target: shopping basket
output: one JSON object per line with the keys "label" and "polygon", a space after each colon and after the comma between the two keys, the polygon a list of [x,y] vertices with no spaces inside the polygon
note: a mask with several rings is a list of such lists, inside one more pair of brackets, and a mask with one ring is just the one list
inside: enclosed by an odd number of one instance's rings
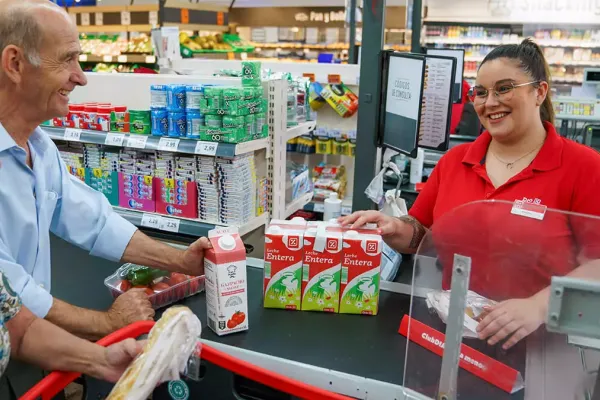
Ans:
{"label": "shopping basket", "polygon": [[[270,371],[263,368],[241,360],[203,344],[201,348],[200,358],[238,375],[280,391],[302,399],[337,400],[351,400],[351,398],[308,385],[288,377]],[[82,374],[72,372],[52,372],[21,397],[20,400],[50,400],[67,386]],[[128,338],[137,338],[148,333],[154,325],[154,321],[140,321],[113,333],[96,342],[103,346],[108,346]]]}

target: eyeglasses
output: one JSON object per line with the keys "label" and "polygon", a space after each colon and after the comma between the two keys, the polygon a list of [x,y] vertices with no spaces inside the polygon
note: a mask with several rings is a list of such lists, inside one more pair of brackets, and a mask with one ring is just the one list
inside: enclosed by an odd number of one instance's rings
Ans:
{"label": "eyeglasses", "polygon": [[500,83],[491,88],[477,87],[472,88],[469,94],[469,99],[476,105],[481,105],[485,103],[491,90],[495,94],[496,98],[500,101],[509,101],[512,97],[514,93],[514,89],[530,85],[538,84],[541,81],[532,81],[526,83],[516,84],[512,82]]}

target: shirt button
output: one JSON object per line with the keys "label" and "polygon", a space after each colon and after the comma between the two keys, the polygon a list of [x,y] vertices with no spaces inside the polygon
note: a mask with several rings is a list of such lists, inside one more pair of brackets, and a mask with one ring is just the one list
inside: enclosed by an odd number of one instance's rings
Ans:
{"label": "shirt button", "polygon": [[44,284],[39,284],[39,288],[40,286],[42,289],[46,289],[45,288]]}

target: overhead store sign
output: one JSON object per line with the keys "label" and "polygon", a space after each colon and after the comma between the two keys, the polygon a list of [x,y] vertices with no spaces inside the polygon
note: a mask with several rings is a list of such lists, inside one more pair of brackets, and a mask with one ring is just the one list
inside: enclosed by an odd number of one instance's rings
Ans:
{"label": "overhead store sign", "polygon": [[319,22],[323,22],[327,24],[331,22],[341,22],[345,21],[346,14],[344,10],[340,11],[320,12],[311,11],[310,13],[299,13],[295,14],[295,20],[301,22],[314,21]]}

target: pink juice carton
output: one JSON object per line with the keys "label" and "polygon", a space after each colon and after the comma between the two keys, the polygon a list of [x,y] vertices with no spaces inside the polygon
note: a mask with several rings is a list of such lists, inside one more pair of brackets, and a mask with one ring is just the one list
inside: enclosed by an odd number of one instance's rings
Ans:
{"label": "pink juice carton", "polygon": [[340,313],[376,315],[378,311],[378,307],[380,284],[380,274],[382,239],[375,229],[361,229],[359,230],[345,230],[343,234],[343,255],[341,276]]}
{"label": "pink juice carton", "polygon": [[247,277],[245,248],[238,233],[237,228],[224,228],[209,231],[209,239],[213,248],[205,252],[205,282],[208,323],[209,327],[220,336],[231,333],[248,330]]}
{"label": "pink juice carton", "polygon": [[300,310],[301,302],[301,291],[302,265],[304,253],[303,244],[306,222],[301,218],[290,221],[280,220],[272,220],[265,234],[264,279],[264,308],[277,308],[293,310]]}
{"label": "pink juice carton", "polygon": [[304,236],[304,256],[302,282],[302,311],[338,312],[342,261],[342,230],[340,226],[335,224],[322,222],[318,223],[309,223]]}

